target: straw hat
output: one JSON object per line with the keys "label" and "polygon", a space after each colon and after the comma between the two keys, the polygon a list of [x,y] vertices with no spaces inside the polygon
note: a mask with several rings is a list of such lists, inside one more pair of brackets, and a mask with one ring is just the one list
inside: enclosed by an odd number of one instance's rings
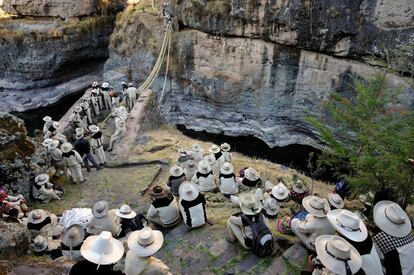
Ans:
{"label": "straw hat", "polygon": [[187,181],[186,181],[182,183],[179,188],[179,194],[180,198],[186,201],[192,201],[196,199],[199,195],[199,191],[198,186],[191,182]]}
{"label": "straw hat", "polygon": [[63,153],[67,153],[71,151],[73,148],[72,144],[67,142],[63,143],[61,146],[61,150]]}
{"label": "straw hat", "polygon": [[197,167],[196,162],[194,160],[190,160],[187,162],[187,166],[186,164],[187,168],[189,168],[191,170],[195,170]]}
{"label": "straw hat", "polygon": [[221,151],[225,152],[229,152],[231,148],[229,144],[227,143],[223,143],[222,145],[221,143],[220,149],[221,147]]}
{"label": "straw hat", "polygon": [[179,166],[178,165],[174,165],[174,166],[170,168],[170,174],[175,177],[179,177],[180,176],[184,173],[183,169]]}
{"label": "straw hat", "polygon": [[76,132],[75,137],[76,139],[80,139],[84,138],[84,132]]}
{"label": "straw hat", "polygon": [[346,269],[346,262],[349,267],[352,274],[358,272],[362,265],[362,258],[356,249],[344,239],[342,237],[329,235],[324,235],[318,237],[315,242],[316,250],[319,259],[325,267],[336,274],[347,274]]}
{"label": "straw hat", "polygon": [[123,256],[124,252],[124,248],[122,242],[117,240],[112,237],[111,233],[107,231],[103,231],[100,235],[95,236],[91,236],[86,239],[80,249],[81,254],[84,258],[90,262],[100,265],[107,265],[115,263],[120,260]]}
{"label": "straw hat", "polygon": [[150,196],[157,197],[164,197],[166,194],[165,190],[160,186],[154,186],[151,190],[149,194]]}
{"label": "straw hat", "polygon": [[336,209],[328,212],[327,217],[330,222],[337,231],[344,236],[349,239],[356,242],[361,242],[365,240],[368,236],[368,232],[366,227],[362,220],[354,213],[350,211],[343,209]]}
{"label": "straw hat", "polygon": [[327,204],[322,198],[315,196],[308,196],[304,198],[303,197],[302,203],[303,207],[311,214],[312,214],[317,217],[325,217],[327,212],[329,211]]}
{"label": "straw hat", "polygon": [[330,204],[331,205],[338,209],[342,209],[344,206],[344,202],[340,196],[338,194],[334,193],[330,193],[329,195],[328,193],[328,201]]}
{"label": "straw hat", "polygon": [[43,117],[43,119],[44,122],[48,122],[52,121],[52,118],[50,116],[47,116]]}
{"label": "straw hat", "polygon": [[57,140],[52,140],[52,142],[48,145],[48,149],[51,150],[57,148],[59,144],[59,141]]}
{"label": "straw hat", "polygon": [[292,189],[295,193],[302,194],[306,192],[306,187],[302,182],[301,180],[298,180],[294,182],[292,186]]}
{"label": "straw hat", "polygon": [[277,185],[272,188],[272,195],[278,200],[282,200],[286,199],[289,195],[289,193],[290,193],[288,189],[283,183],[279,182]]}
{"label": "straw hat", "polygon": [[255,195],[250,193],[244,193],[239,196],[240,206],[242,212],[247,215],[255,215],[259,213],[263,208],[263,207],[262,203],[258,200],[257,200]]}
{"label": "straw hat", "polygon": [[29,212],[28,217],[28,222],[34,224],[39,224],[43,222],[47,217],[47,213],[42,209],[36,209]]}
{"label": "straw hat", "polygon": [[383,231],[388,234],[392,236],[400,238],[408,235],[411,231],[411,222],[406,212],[397,204],[391,201],[380,201],[374,206],[373,215],[375,224]]}
{"label": "straw hat", "polygon": [[220,152],[221,151],[220,147],[214,144],[210,147],[209,151],[211,154],[215,154]]}
{"label": "straw hat", "polygon": [[55,129],[58,129],[59,128],[61,124],[58,122],[53,122],[53,124],[52,124]]}
{"label": "straw hat", "polygon": [[202,149],[200,145],[196,143],[192,145],[192,151],[195,152],[200,152]]}
{"label": "straw hat", "polygon": [[197,166],[197,171],[200,173],[205,174],[210,173],[212,169],[210,164],[207,160],[203,160],[199,162]]}
{"label": "straw hat", "polygon": [[100,200],[100,201],[95,202],[92,208],[92,213],[95,218],[101,218],[107,215],[107,214],[109,210],[109,206],[108,202],[104,200]]}
{"label": "straw hat", "polygon": [[153,230],[149,227],[144,227],[143,229],[132,232],[129,236],[127,241],[128,247],[133,253],[140,257],[148,257],[154,255],[162,246],[164,238],[162,232],[157,230]]}
{"label": "straw hat", "polygon": [[91,133],[96,133],[100,131],[99,127],[95,125],[90,125],[88,128]]}
{"label": "straw hat", "polygon": [[221,166],[220,171],[220,173],[226,175],[232,174],[234,172],[234,168],[232,164],[233,163],[227,162],[226,162]]}
{"label": "straw hat", "polygon": [[109,83],[105,82],[103,83],[102,84],[102,88],[108,88],[109,87]]}
{"label": "straw hat", "polygon": [[260,176],[258,172],[254,169],[250,167],[246,169],[245,168],[244,174],[245,178],[251,181],[255,181],[259,179]]}
{"label": "straw hat", "polygon": [[131,82],[130,82],[126,85],[129,87],[134,87],[134,84]]}
{"label": "straw hat", "polygon": [[76,113],[80,113],[82,110],[83,109],[79,106],[75,106],[74,108],[74,112]]}
{"label": "straw hat", "polygon": [[136,216],[136,212],[131,209],[129,205],[123,204],[125,205],[121,205],[121,207],[115,211],[116,216],[127,219],[131,219],[135,217]]}
{"label": "straw hat", "polygon": [[42,144],[44,147],[48,147],[48,145],[52,143],[53,139],[48,138],[46,139],[42,142]]}
{"label": "straw hat", "polygon": [[74,224],[70,226],[63,232],[62,241],[63,244],[68,247],[75,247],[80,245],[84,240],[85,236],[85,232],[81,225],[77,224]]}
{"label": "straw hat", "polygon": [[266,199],[263,204],[263,208],[265,209],[267,214],[273,216],[277,215],[280,209],[280,207],[277,201],[274,199],[270,197]]}
{"label": "straw hat", "polygon": [[44,173],[37,175],[35,178],[35,183],[40,184],[44,184],[49,181],[49,175],[45,173]]}
{"label": "straw hat", "polygon": [[99,85],[97,81],[95,81],[92,83],[92,87],[98,87],[98,85]]}
{"label": "straw hat", "polygon": [[41,252],[47,249],[48,247],[48,242],[47,238],[41,235],[37,235],[39,236],[36,236],[33,242],[33,250],[36,252]]}

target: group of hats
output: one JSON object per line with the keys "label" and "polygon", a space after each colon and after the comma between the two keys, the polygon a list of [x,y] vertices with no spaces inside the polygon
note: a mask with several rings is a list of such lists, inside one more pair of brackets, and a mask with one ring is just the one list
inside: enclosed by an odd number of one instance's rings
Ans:
{"label": "group of hats", "polygon": [[45,173],[42,173],[38,175],[35,178],[35,183],[39,185],[45,185],[49,180],[49,175]]}
{"label": "group of hats", "polygon": [[[53,121],[52,126],[56,129],[57,129],[62,125],[59,122],[55,121]],[[45,122],[52,122],[52,118],[50,116],[46,116],[41,119]]]}

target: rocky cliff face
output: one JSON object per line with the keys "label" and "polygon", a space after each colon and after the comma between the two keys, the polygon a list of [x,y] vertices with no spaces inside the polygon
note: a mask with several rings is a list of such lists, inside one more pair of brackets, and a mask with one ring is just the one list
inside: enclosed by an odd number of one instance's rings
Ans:
{"label": "rocky cliff face", "polygon": [[[395,47],[397,37],[400,43],[406,43],[414,33],[413,3],[407,0],[389,1],[362,0],[356,1],[331,0],[311,1],[294,0],[282,1],[273,0],[201,1],[177,1],[170,1],[169,10],[174,16],[175,28],[171,61],[172,65],[167,87],[167,92],[162,108],[168,121],[173,124],[181,124],[191,129],[231,135],[252,135],[265,141],[270,147],[297,144],[318,146],[319,141],[304,119],[305,111],[320,117],[324,115],[321,109],[331,90],[345,91],[354,76],[367,78],[376,72],[378,67],[384,63],[384,47]],[[106,63],[104,76],[110,80],[133,80],[139,82],[146,78],[155,62],[162,41],[165,25],[159,16],[142,11],[142,5],[126,10],[120,18],[111,37],[110,58]],[[411,106],[413,102],[412,90],[407,86],[404,78],[396,75],[389,75],[388,84],[403,87],[404,104]],[[155,90],[160,91],[163,79],[162,74],[154,85]]]}

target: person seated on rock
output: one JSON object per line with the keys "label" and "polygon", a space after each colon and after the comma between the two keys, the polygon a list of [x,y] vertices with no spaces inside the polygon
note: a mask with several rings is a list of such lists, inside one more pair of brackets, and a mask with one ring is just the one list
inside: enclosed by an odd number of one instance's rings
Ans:
{"label": "person seated on rock", "polygon": [[76,136],[76,140],[74,144],[74,148],[79,154],[82,158],[84,164],[88,172],[90,172],[90,167],[89,162],[91,162],[96,169],[100,171],[101,168],[97,163],[91,153],[91,149],[90,142],[86,139],[84,137],[84,132],[82,131],[77,131]]}
{"label": "person seated on rock", "polygon": [[330,193],[329,195],[328,193],[328,198],[327,200],[330,206],[331,210],[338,209],[343,209],[344,207],[344,202],[340,196],[338,194],[334,193]]}
{"label": "person seated on rock", "polygon": [[44,134],[44,136],[47,132],[50,126],[52,126],[53,122],[52,118],[49,116],[44,116],[42,120],[44,121],[43,129],[42,129]]}
{"label": "person seated on rock", "polygon": [[109,210],[109,202],[101,200],[93,204],[92,210],[93,218],[89,222],[87,226],[87,233],[94,235],[98,235],[104,231],[110,231],[113,236],[117,235],[119,231],[121,226],[120,227],[119,219],[116,215],[116,210],[113,209]]}
{"label": "person seated on rock", "polygon": [[82,158],[77,151],[73,150],[73,147],[71,143],[67,143],[62,144],[61,148],[63,161],[66,167],[70,172],[70,174],[74,183],[82,183],[86,181],[83,177],[81,169],[83,162]]}
{"label": "person seated on rock", "polygon": [[35,256],[50,256],[53,260],[62,256],[62,252],[60,246],[60,241],[57,240],[53,240],[51,237],[47,237],[42,235],[38,235],[34,240],[32,245],[32,249],[34,253]]}
{"label": "person seated on rock", "polygon": [[73,265],[69,272],[69,275],[121,275],[125,273],[119,271],[114,271],[114,265],[124,256],[124,247],[121,241],[117,240],[112,237],[111,233],[107,231],[105,231],[95,236],[89,236],[83,243],[80,250],[81,254],[85,260],[82,260]]}
{"label": "person seated on rock", "polygon": [[147,213],[147,220],[155,224],[165,228],[169,228],[174,226],[178,224],[180,220],[179,208],[176,200],[172,194],[167,194],[164,189],[160,186],[156,186],[151,190],[150,195],[152,201],[151,205]]}
{"label": "person seated on rock", "polygon": [[263,184],[259,174],[256,170],[250,167],[246,169],[245,168],[243,175],[245,176],[241,179],[240,186],[244,189],[245,189],[261,187],[262,185]]}
{"label": "person seated on rock", "polygon": [[380,232],[373,237],[374,242],[379,249],[381,253],[380,257],[382,258],[385,269],[385,274],[401,274],[403,275],[414,274],[414,263],[413,259],[414,251],[414,236],[412,233],[412,224],[406,212],[397,204],[391,201],[381,201],[374,205],[373,215],[374,221]]}
{"label": "person seated on rock", "polygon": [[52,237],[58,234],[55,229],[58,225],[58,219],[56,215],[52,213],[49,213],[42,209],[36,209],[29,212],[27,219],[25,222],[27,227],[31,233],[33,239],[38,235],[43,235],[48,237]]}
{"label": "person seated on rock", "polygon": [[127,253],[125,260],[125,274],[128,275],[151,274],[173,274],[169,271],[169,267],[165,265],[162,261],[152,256],[162,247],[164,238],[162,232],[157,230],[153,230],[149,227],[146,227],[141,230],[136,231],[130,234],[127,242],[129,250]]}
{"label": "person seated on rock", "polygon": [[23,195],[19,194],[15,196],[11,195],[8,194],[7,190],[3,187],[0,186],[0,204],[6,208],[8,213],[8,216],[16,214],[15,213],[15,211],[11,211],[14,209],[17,210],[17,214],[16,218],[19,219],[23,218],[27,213],[28,212],[28,208],[26,200]]}
{"label": "person seated on rock", "polygon": [[176,165],[179,166],[184,169],[185,168],[186,168],[188,162],[193,159],[187,152],[185,149],[181,148],[178,152],[179,153],[179,157],[176,162]]}
{"label": "person seated on rock", "polygon": [[47,203],[48,202],[55,199],[60,200],[63,193],[62,191],[55,188],[54,184],[50,183],[49,180],[49,175],[45,173],[44,173],[37,175],[35,178],[35,182],[32,188],[32,194],[35,199],[39,201]]}
{"label": "person seated on rock", "polygon": [[220,171],[220,165],[219,161],[216,160],[214,155],[213,154],[209,154],[204,157],[204,161],[207,161],[209,164],[211,168],[213,175],[218,178]]}
{"label": "person seated on rock", "polygon": [[222,163],[227,162],[231,162],[232,160],[231,151],[230,153],[231,148],[229,144],[228,143],[224,143],[220,145],[221,152],[223,157],[223,159]]}
{"label": "person seated on rock", "polygon": [[290,198],[295,202],[299,204],[301,204],[304,197],[308,196],[309,194],[309,192],[307,186],[300,180],[295,180],[292,185],[291,189],[290,190]]}
{"label": "person seated on rock", "polygon": [[264,213],[267,218],[270,219],[276,219],[280,209],[279,203],[273,198],[271,197],[267,197],[263,202],[263,208],[265,211]]}
{"label": "person seated on rock", "polygon": [[117,238],[122,238],[126,236],[130,233],[137,230],[141,230],[145,226],[147,225],[147,221],[143,215],[141,214],[136,215],[136,212],[131,209],[128,205],[125,204],[115,211],[116,217],[117,215],[120,219],[120,230],[117,236]]}
{"label": "person seated on rock", "polygon": [[103,104],[103,105],[107,111],[112,111],[112,103],[110,93],[109,83],[105,82],[103,84],[102,82],[101,90],[100,88]]}
{"label": "person seated on rock", "polygon": [[204,193],[212,191],[216,188],[215,184],[212,170],[209,164],[206,160],[205,160],[198,162],[197,168],[197,172],[194,176],[192,180],[192,182],[196,184],[197,185],[200,192]]}
{"label": "person seated on rock", "polygon": [[184,171],[185,176],[187,181],[191,181],[194,176],[197,172],[197,165],[195,161],[194,160],[190,160],[187,164],[185,168],[183,169]]}
{"label": "person seated on rock", "polygon": [[264,214],[262,204],[253,193],[244,193],[239,196],[240,207],[242,212],[230,216],[227,222],[228,235],[227,240],[231,242],[238,240],[241,245],[246,249],[251,249],[256,255],[260,256],[271,255],[274,251],[274,245],[273,243],[274,239],[271,232],[270,232],[268,220]]}
{"label": "person seated on rock", "polygon": [[197,143],[194,143],[192,146],[191,152],[191,156],[196,163],[204,159],[204,151],[202,147]]}
{"label": "person seated on rock", "polygon": [[328,212],[327,217],[332,226],[336,229],[337,233],[354,247],[360,253],[362,260],[362,269],[366,275],[379,275],[384,274],[382,265],[376,248],[363,221],[360,219],[358,215],[350,211],[342,209],[335,209]]}
{"label": "person seated on rock", "polygon": [[[221,166],[225,161],[225,159],[223,155],[220,147],[214,144],[210,147],[209,151],[212,156],[214,156],[214,164],[212,162],[211,165],[213,169],[213,174],[217,175],[219,174],[219,170]],[[217,167],[217,171],[215,171],[215,169],[214,165],[216,165]],[[218,172],[216,173],[214,173],[214,172]]]}
{"label": "person seated on rock", "polygon": [[220,191],[224,196],[229,197],[234,194],[238,193],[239,191],[238,189],[239,185],[236,181],[236,177],[234,173],[234,169],[233,165],[229,162],[225,162],[222,166],[220,170],[219,181],[219,187]]}
{"label": "person seated on rock", "polygon": [[81,260],[82,258],[80,251],[80,249],[86,236],[86,233],[82,226],[78,224],[73,224],[64,230],[62,237],[62,243],[61,245],[62,255],[65,256],[69,257],[75,260]]}
{"label": "person seated on rock", "polygon": [[187,182],[182,183],[179,189],[180,199],[179,203],[180,207],[180,211],[186,226],[191,229],[203,226],[207,221],[206,209],[205,208],[206,204],[206,200],[204,196],[200,192],[197,185],[191,182]]}
{"label": "person seated on rock", "polygon": [[186,180],[186,177],[183,168],[177,165],[174,165],[174,166],[170,168],[170,176],[169,176],[167,185],[170,189],[171,193],[175,196],[177,196],[180,194],[178,193],[180,185]]}
{"label": "person seated on rock", "polygon": [[326,216],[327,212],[329,212],[329,207],[322,198],[315,196],[308,196],[303,199],[302,204],[305,209],[308,213],[304,221],[294,218],[291,221],[291,229],[300,240],[305,247],[312,251],[315,251],[315,241],[318,236],[325,235],[331,235],[335,233],[335,230],[330,223]]}
{"label": "person seated on rock", "polygon": [[280,181],[277,185],[272,188],[270,195],[273,198],[279,203],[281,203],[286,202],[289,198],[290,193],[289,190],[286,185],[281,182]]}

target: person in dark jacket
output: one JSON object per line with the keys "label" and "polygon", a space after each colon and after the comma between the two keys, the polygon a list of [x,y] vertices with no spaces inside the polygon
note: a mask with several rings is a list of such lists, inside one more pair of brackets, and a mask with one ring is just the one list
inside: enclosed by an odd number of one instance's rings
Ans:
{"label": "person in dark jacket", "polygon": [[119,217],[120,218],[121,230],[118,235],[117,238],[122,238],[126,236],[131,232],[138,230],[140,230],[146,226],[147,222],[145,218],[141,213],[137,215],[135,211],[134,211],[127,205],[122,205],[120,208],[115,211],[115,215]]}
{"label": "person in dark jacket", "polygon": [[76,135],[76,139],[77,139],[74,145],[75,150],[79,153],[86,167],[88,172],[90,172],[89,160],[92,163],[97,170],[100,170],[101,168],[96,162],[91,153],[91,148],[90,144],[88,140],[84,139],[84,135],[83,131],[77,131]]}

